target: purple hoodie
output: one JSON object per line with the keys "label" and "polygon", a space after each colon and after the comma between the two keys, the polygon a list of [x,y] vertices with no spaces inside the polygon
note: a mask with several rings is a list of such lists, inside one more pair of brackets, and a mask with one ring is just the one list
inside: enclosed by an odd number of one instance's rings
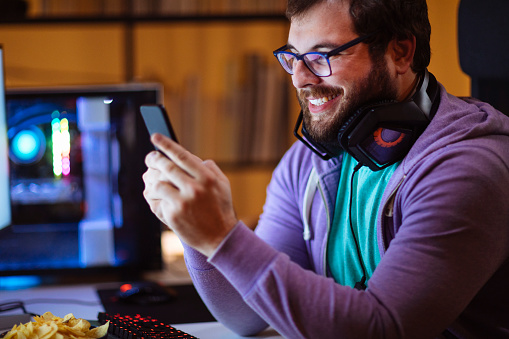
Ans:
{"label": "purple hoodie", "polygon": [[[266,205],[254,233],[240,221],[209,260],[187,246],[185,257],[193,281],[202,298],[216,318],[228,327],[242,335],[255,334],[270,325],[286,338],[438,338],[445,329],[459,338],[494,338],[509,337],[509,118],[487,104],[471,99],[460,99],[451,95],[440,85],[441,101],[436,115],[393,175],[383,196],[377,228],[379,249],[382,257],[365,291],[339,285],[327,273],[326,262],[327,236],[333,216],[342,159],[321,160],[300,143],[294,144],[279,164],[268,187]],[[313,166],[317,174],[316,191],[307,189]]]}

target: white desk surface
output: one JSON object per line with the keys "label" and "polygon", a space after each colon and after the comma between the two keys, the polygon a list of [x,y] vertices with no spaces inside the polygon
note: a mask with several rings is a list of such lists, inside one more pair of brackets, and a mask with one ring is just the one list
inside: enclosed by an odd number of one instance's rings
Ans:
{"label": "white desk surface", "polygon": [[[0,303],[15,301],[23,301],[28,312],[42,314],[48,311],[59,317],[63,317],[70,312],[77,318],[82,318],[90,320],[97,319],[98,312],[105,312],[96,290],[98,286],[86,285],[77,285],[75,286],[54,286],[31,288],[25,289],[0,291]],[[205,323],[171,324],[173,326],[185,332],[202,339],[236,339],[245,337],[237,335],[219,323],[217,322],[205,322]],[[250,338],[282,338],[277,332],[272,329],[268,329],[258,335]],[[23,313],[19,309],[6,312],[0,313],[0,324],[2,317]],[[6,328],[1,330],[10,329],[11,325]]]}

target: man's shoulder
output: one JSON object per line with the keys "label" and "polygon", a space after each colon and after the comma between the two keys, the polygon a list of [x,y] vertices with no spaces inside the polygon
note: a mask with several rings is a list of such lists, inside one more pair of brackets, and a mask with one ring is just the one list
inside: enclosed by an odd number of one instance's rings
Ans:
{"label": "man's shoulder", "polygon": [[502,112],[496,108],[490,103],[471,96],[456,96],[450,93],[446,92],[445,88],[444,88],[441,96],[439,108],[437,114],[451,114],[451,113],[459,115],[474,114],[476,113],[487,114],[495,116],[507,116],[509,112]]}
{"label": "man's shoulder", "polygon": [[439,108],[428,127],[414,145],[404,161],[405,173],[418,164],[422,164],[424,160],[428,161],[439,158],[438,156],[463,145],[471,145],[482,144],[486,140],[491,145],[491,149],[500,151],[506,148],[509,137],[509,118],[489,104],[472,97],[458,97],[446,92],[442,86]]}
{"label": "man's shoulder", "polygon": [[283,156],[281,160],[276,169],[276,171],[290,173],[288,172],[297,173],[304,171],[308,168],[312,168],[314,153],[310,150],[300,141],[295,141],[292,145],[288,150]]}
{"label": "man's shoulder", "polygon": [[472,136],[471,130],[476,129],[475,138],[481,135],[502,134],[509,135],[509,117],[495,108],[491,104],[470,96],[456,96],[448,92],[441,84],[440,101],[437,111],[430,124],[428,130],[441,136],[453,135],[458,136],[462,139]]}

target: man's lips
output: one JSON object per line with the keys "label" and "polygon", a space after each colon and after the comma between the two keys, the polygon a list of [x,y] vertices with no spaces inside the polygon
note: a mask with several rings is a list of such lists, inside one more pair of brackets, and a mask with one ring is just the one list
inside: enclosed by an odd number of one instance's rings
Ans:
{"label": "man's lips", "polygon": [[335,95],[326,96],[318,98],[308,98],[308,107],[310,111],[310,112],[315,114],[320,113],[329,108],[336,100],[339,96],[339,94],[333,94]]}

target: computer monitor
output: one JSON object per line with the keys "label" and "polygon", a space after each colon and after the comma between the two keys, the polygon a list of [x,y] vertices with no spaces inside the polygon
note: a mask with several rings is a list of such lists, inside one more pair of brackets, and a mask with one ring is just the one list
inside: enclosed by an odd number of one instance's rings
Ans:
{"label": "computer monitor", "polygon": [[[147,270],[159,269],[161,265],[161,225],[144,200],[142,175],[145,170],[144,157],[153,148],[139,112],[140,104],[160,104],[162,100],[162,87],[158,84],[126,84],[115,86],[93,86],[50,88],[10,89],[6,91],[5,110],[0,119],[4,125],[1,137],[8,147],[2,147],[3,152],[0,156],[2,171],[1,184],[6,186],[2,204],[10,208],[2,208],[4,226],[0,233],[0,276],[33,274],[58,276],[68,273],[116,272],[133,278]],[[10,211],[8,216],[3,210]]]}

